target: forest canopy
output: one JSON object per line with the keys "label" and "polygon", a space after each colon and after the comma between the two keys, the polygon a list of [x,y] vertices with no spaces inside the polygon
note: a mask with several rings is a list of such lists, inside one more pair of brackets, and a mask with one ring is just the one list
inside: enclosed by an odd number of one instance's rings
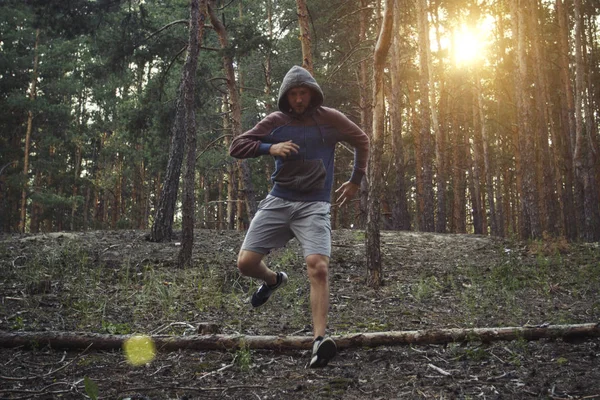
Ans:
{"label": "forest canopy", "polygon": [[[383,229],[485,234],[523,238],[563,237],[571,240],[600,241],[599,35],[600,7],[596,2],[557,0],[490,0],[470,1],[394,0],[391,44],[383,70],[384,119],[381,157],[378,164],[383,187],[380,196]],[[190,46],[190,2],[185,0],[78,0],[62,2],[4,0],[0,6],[0,232],[26,232],[104,229],[147,229],[152,225],[165,179],[182,78]],[[303,40],[309,37],[315,77],[325,92],[325,105],[339,109],[371,135],[373,127],[374,54],[385,8],[381,0],[307,0],[308,32],[301,32],[297,1],[252,0],[210,1],[212,18],[201,21],[204,25],[198,51],[193,104],[197,145],[194,192],[196,227],[214,229],[245,229],[254,202],[269,192],[272,161],[267,157],[250,160],[246,166],[228,156],[230,138],[250,128],[275,107],[278,88],[287,69],[303,63]],[[366,194],[342,210],[334,206],[332,216],[334,228],[365,228]],[[353,157],[345,146],[337,147],[336,187],[350,177]],[[181,226],[181,203],[178,199],[174,226]]]}

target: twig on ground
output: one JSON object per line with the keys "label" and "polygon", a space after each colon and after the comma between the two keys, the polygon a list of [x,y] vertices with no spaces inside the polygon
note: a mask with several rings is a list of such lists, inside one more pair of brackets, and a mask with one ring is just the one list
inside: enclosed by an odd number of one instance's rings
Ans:
{"label": "twig on ground", "polygon": [[72,384],[67,382],[55,382],[42,388],[37,390],[17,389],[0,389],[0,393],[19,393],[19,394],[23,393],[31,395],[40,395],[68,393],[71,391],[69,390],[54,391],[48,392],[47,390],[53,386],[64,385],[72,386]]}
{"label": "twig on ground", "polygon": [[451,373],[440,368],[430,363],[429,362],[428,367],[433,369],[441,374],[445,376],[449,376],[453,375]]}
{"label": "twig on ground", "polygon": [[26,259],[27,257],[23,255],[20,255],[16,257],[12,262],[13,268],[21,268],[24,266],[17,266],[15,265],[16,261],[20,259],[21,258],[22,258]]}
{"label": "twig on ground", "polygon": [[[229,364],[217,370],[206,373],[198,378],[198,379],[202,379],[208,376],[210,376],[226,370],[232,367],[233,367],[234,363],[230,364]],[[235,362],[235,357],[234,360]]]}
{"label": "twig on ground", "polygon": [[154,331],[151,332],[151,334],[155,335],[160,333],[171,327],[176,326],[186,326],[194,331],[195,331],[196,328],[190,324],[186,322],[174,322],[167,324],[160,327]]}
{"label": "twig on ground", "polygon": [[[25,377],[16,377],[0,376],[0,379],[4,380],[15,381],[26,381],[38,379],[47,377],[52,375],[66,368],[73,363],[81,358],[93,344],[93,343],[86,348],[78,355],[69,362],[61,367],[50,371],[42,375],[31,376]],[[64,356],[63,359],[64,361]]]}

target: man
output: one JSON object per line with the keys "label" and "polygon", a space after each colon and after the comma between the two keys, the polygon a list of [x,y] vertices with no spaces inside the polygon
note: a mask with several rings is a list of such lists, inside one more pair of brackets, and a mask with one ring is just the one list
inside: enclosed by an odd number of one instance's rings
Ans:
{"label": "man", "polygon": [[293,66],[285,76],[279,91],[278,102],[279,111],[269,114],[253,128],[234,139],[230,148],[230,155],[237,158],[247,158],[269,155],[275,158],[275,170],[272,176],[273,187],[268,196],[260,202],[257,213],[253,218],[238,256],[237,266],[242,275],[265,281],[252,296],[251,302],[254,308],[264,304],[275,290],[285,285],[288,278],[285,272],[274,272],[266,266],[262,258],[273,249],[282,247],[294,237],[300,242],[306,263],[310,285],[310,298],[314,335],[313,349],[310,364],[311,368],[325,367],[330,359],[336,355],[337,348],[333,340],[326,336],[327,318],[329,307],[329,289],[328,272],[331,249],[330,201],[334,170],[334,155],[336,143],[343,140],[355,148],[354,167],[351,178],[336,190],[341,206],[356,195],[367,166],[369,147],[369,139],[363,131],[339,111],[322,106],[324,97],[321,89],[310,73],[301,67]]}

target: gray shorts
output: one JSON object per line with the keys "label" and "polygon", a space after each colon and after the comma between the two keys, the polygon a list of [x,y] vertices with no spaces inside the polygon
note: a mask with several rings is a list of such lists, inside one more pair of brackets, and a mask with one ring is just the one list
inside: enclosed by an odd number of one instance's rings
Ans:
{"label": "gray shorts", "polygon": [[330,257],[331,245],[330,202],[307,202],[291,201],[269,195],[259,203],[258,210],[251,223],[242,246],[242,250],[248,250],[262,254],[267,254],[273,249],[282,247],[290,240],[295,237],[302,247],[304,257],[314,254]]}

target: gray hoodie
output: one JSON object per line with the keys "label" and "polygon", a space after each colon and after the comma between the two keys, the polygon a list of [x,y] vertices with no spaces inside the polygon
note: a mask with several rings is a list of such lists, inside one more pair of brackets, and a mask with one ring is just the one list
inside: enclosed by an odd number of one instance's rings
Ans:
{"label": "gray hoodie", "polygon": [[[280,87],[278,98],[278,111],[272,112],[257,123],[254,127],[233,139],[229,151],[231,156],[242,159],[270,155],[270,149],[273,144],[288,140],[292,140],[300,146],[299,153],[284,159],[275,156],[275,171],[272,176],[274,185],[270,193],[278,197],[298,201],[329,201],[334,177],[333,161],[336,143],[342,141],[352,146],[355,152],[354,165],[349,181],[358,185],[365,174],[369,155],[369,138],[361,129],[338,110],[323,106],[323,93],[316,81],[306,69],[295,65],[286,74]],[[312,89],[311,105],[303,114],[298,115],[293,112],[287,99],[287,93],[290,89],[299,86],[305,86]],[[323,172],[326,176],[323,183]],[[313,169],[315,163],[318,167]]]}
{"label": "gray hoodie", "polygon": [[322,105],[324,100],[323,92],[314,78],[309,71],[299,66],[293,66],[285,76],[280,87],[278,97],[278,107],[280,111],[289,115],[292,111],[286,95],[289,90],[295,87],[304,86],[312,89],[313,93],[311,101],[311,109],[313,110]]}

